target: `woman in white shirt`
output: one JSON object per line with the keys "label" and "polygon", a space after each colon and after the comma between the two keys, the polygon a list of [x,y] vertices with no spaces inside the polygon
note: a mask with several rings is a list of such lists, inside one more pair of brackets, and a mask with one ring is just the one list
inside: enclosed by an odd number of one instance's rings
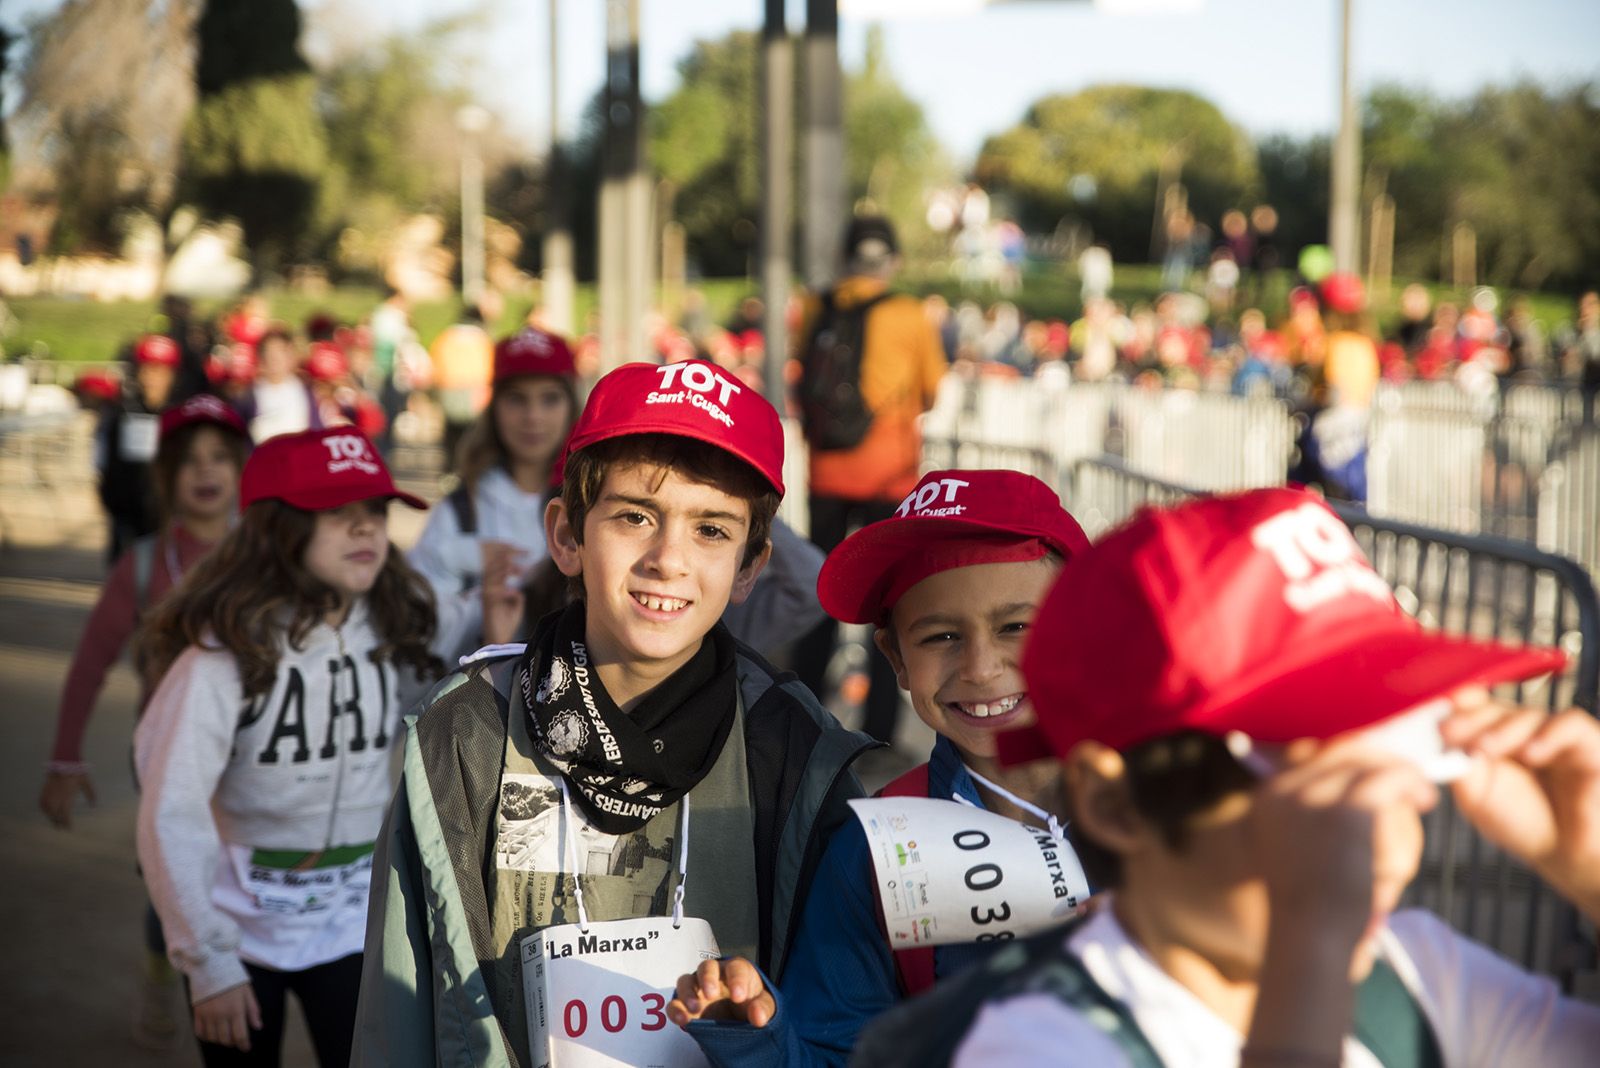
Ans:
{"label": "woman in white shirt", "polygon": [[487,566],[508,563],[516,581],[547,555],[542,514],[556,463],[579,409],[575,363],[571,347],[561,337],[530,326],[496,344],[491,402],[462,437],[456,458],[457,488],[434,509],[408,561],[431,582],[439,607],[441,632],[459,636],[461,652],[476,647],[481,618],[480,585]]}

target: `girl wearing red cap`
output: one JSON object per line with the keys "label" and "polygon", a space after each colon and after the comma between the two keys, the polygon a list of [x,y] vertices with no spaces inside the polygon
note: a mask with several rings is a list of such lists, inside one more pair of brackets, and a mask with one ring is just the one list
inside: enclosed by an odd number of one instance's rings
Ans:
{"label": "girl wearing red cap", "polygon": [[359,980],[372,847],[390,796],[390,742],[418,682],[439,674],[442,666],[428,647],[435,627],[428,585],[393,550],[387,535],[387,504],[394,497],[421,508],[422,501],[398,491],[371,443],[350,427],[275,437],[258,448],[242,473],[240,521],[146,624],[141,643],[149,678],[160,678],[135,735],[135,760],[143,788],[138,823],[139,861],[167,938],[169,959],[184,974],[205,1064],[278,1064],[287,992],[298,996],[322,1065],[347,1064]]}
{"label": "girl wearing red cap", "polygon": [[[79,794],[93,802],[94,790],[89,767],[82,759],[83,737],[110,668],[121,655],[142,614],[161,599],[225,535],[236,507],[240,475],[250,443],[240,419],[217,397],[200,394],[162,414],[159,445],[152,464],[156,494],[164,520],[162,531],[139,539],[116,562],[80,636],[58,705],[56,735],[38,804],[54,825],[70,829],[73,806]],[[170,1005],[173,975],[166,963],[159,925],[150,913],[146,929],[150,959],[135,1020],[135,1039],[145,1046],[163,1046],[173,1038],[175,1026]]]}
{"label": "girl wearing red cap", "polygon": [[466,649],[475,648],[481,609],[481,589],[486,571],[516,581],[547,555],[542,516],[558,458],[578,412],[576,372],[571,349],[561,337],[530,326],[500,341],[495,349],[493,386],[489,404],[462,436],[456,459],[457,488],[432,513],[408,560],[433,586],[446,630],[470,633]]}
{"label": "girl wearing red cap", "polygon": [[[996,759],[997,734],[1034,719],[1020,664],[1023,638],[1062,561],[1089,547],[1087,538],[1047,484],[1016,471],[930,471],[889,519],[863,528],[837,546],[824,563],[817,589],[824,608],[841,622],[868,623],[919,718],[939,735],[929,761],[884,788],[884,795],[960,800],[1034,825],[1056,824],[1065,809],[1064,792],[1049,775],[1003,776]],[[779,989],[744,959],[709,963],[682,979],[668,1013],[720,1064],[759,1065],[844,1064],[862,1027],[884,1009],[987,955],[1004,940],[893,952],[881,929],[868,839],[854,818],[837,832],[822,859]]]}

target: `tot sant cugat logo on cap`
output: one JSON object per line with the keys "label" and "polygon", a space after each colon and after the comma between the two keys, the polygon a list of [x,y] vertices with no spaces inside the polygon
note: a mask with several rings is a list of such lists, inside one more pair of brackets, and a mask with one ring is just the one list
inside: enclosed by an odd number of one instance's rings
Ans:
{"label": "tot sant cugat logo on cap", "polygon": [[907,496],[898,507],[895,514],[899,518],[905,518],[914,514],[918,517],[940,517],[962,515],[966,506],[954,503],[959,490],[970,485],[968,481],[951,478],[941,478],[936,480],[930,480]]}
{"label": "tot sant cugat logo on cap", "polygon": [[1270,555],[1286,580],[1284,598],[1288,607],[1302,615],[1348,594],[1361,594],[1388,605],[1393,603],[1392,594],[1382,579],[1369,567],[1345,524],[1318,504],[1306,503],[1261,522],[1251,532],[1251,544]]}
{"label": "tot sant cugat logo on cap", "polygon": [[699,363],[666,364],[658,369],[661,380],[659,390],[650,392],[645,399],[645,404],[687,403],[704,411],[713,419],[730,429],[734,426],[734,419],[726,409],[730,399],[743,391],[743,387],[730,381],[706,365]]}
{"label": "tot sant cugat logo on cap", "polygon": [[380,468],[365,439],[357,435],[341,435],[324,438],[323,442],[330,454],[327,471],[331,474],[337,474],[352,470],[357,470],[368,475],[378,474]]}

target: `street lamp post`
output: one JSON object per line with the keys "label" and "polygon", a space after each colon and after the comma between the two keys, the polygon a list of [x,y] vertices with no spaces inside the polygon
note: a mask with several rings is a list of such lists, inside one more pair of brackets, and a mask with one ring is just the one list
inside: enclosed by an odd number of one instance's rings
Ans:
{"label": "street lamp post", "polygon": [[483,296],[485,284],[485,257],[483,169],[480,151],[480,136],[489,124],[490,114],[481,106],[471,104],[461,107],[456,114],[456,125],[464,137],[460,163],[462,300],[468,307],[476,306]]}
{"label": "street lamp post", "polygon": [[1341,32],[1338,128],[1332,156],[1329,227],[1329,241],[1336,271],[1357,274],[1360,268],[1360,237],[1358,191],[1361,152],[1358,113],[1351,76],[1351,23],[1354,0],[1340,0]]}

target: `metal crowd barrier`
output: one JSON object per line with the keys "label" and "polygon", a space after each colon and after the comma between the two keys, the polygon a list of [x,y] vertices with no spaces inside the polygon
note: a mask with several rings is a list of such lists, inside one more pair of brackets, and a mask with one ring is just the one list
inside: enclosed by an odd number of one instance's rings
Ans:
{"label": "metal crowd barrier", "polygon": [[1049,472],[1064,473],[1079,459],[1116,452],[1132,464],[1167,478],[1215,490],[1281,483],[1288,466],[1295,433],[1286,407],[1278,401],[1188,390],[1143,388],[1121,383],[1053,383],[1037,380],[950,376],[943,381],[934,408],[923,417],[923,432],[935,466],[959,457],[963,466],[1014,466],[1045,477]]}
{"label": "metal crowd barrier", "polygon": [[1536,542],[1542,548],[1572,557],[1587,566],[1591,575],[1600,577],[1600,426],[1590,425],[1573,428],[1556,444],[1539,480]]}
{"label": "metal crowd barrier", "polygon": [[[1553,709],[1574,706],[1600,713],[1600,602],[1588,573],[1574,561],[1506,538],[1460,534],[1372,516],[1356,506],[1333,504],[1376,569],[1394,589],[1401,605],[1430,629],[1505,642],[1556,645],[1568,652],[1569,665],[1559,677],[1504,688],[1511,699]],[[1431,909],[1468,935],[1529,968],[1556,976],[1566,988],[1593,996],[1600,987],[1600,954],[1593,929],[1531,872],[1485,841],[1455,810],[1447,797],[1426,819],[1427,837],[1418,877],[1407,892],[1406,903]],[[1072,470],[1067,505],[1094,538],[1144,504],[1164,504],[1196,494],[1196,489],[1139,472],[1114,457],[1079,461]],[[1588,436],[1587,447],[1600,448],[1600,439]]]}
{"label": "metal crowd barrier", "polygon": [[[1584,419],[1582,396],[1574,390],[1539,384],[1518,384],[1487,394],[1471,393],[1450,382],[1418,382],[1380,387],[1370,432],[1368,508],[1375,514],[1470,533],[1491,533],[1534,541],[1540,525],[1543,474],[1564,439],[1577,429]],[[1600,558],[1586,557],[1583,562],[1600,574]]]}

